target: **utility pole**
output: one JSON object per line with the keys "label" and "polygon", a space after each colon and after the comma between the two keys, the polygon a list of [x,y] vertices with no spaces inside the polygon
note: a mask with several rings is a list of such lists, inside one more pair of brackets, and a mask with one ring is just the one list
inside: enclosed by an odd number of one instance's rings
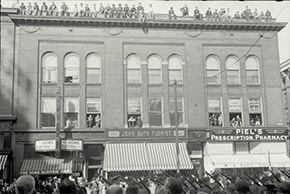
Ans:
{"label": "utility pole", "polygon": [[176,143],[176,164],[177,174],[181,173],[180,172],[180,168],[179,170],[180,165],[179,154],[179,147],[178,130],[178,117],[177,112],[178,114],[177,105],[177,82],[178,81],[174,80],[174,91],[175,97],[174,95],[175,105],[175,127]]}
{"label": "utility pole", "polygon": [[56,120],[56,144],[55,157],[61,157],[61,146],[60,129],[60,103],[61,99],[60,90],[60,86],[57,86],[56,97],[56,116],[55,114]]}

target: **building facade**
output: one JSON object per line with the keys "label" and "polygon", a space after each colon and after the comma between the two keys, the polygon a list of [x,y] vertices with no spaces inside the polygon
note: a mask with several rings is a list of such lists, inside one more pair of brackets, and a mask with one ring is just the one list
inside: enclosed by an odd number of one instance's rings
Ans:
{"label": "building facade", "polygon": [[290,122],[289,124],[290,120],[289,110],[290,104],[290,97],[289,88],[290,84],[289,80],[290,80],[289,74],[290,68],[290,59],[288,59],[286,60],[280,64],[280,68],[282,81],[282,89],[283,99],[285,111],[286,124],[287,124],[289,128]]}
{"label": "building facade", "polygon": [[[12,129],[12,151],[14,176],[20,173],[37,173],[40,169],[29,169],[30,161],[48,161],[55,156],[55,149],[59,151],[58,160],[76,158],[69,166],[76,172],[83,172],[84,176],[91,178],[99,168],[108,171],[138,170],[138,160],[134,170],[127,166],[116,166],[121,156],[116,158],[115,154],[132,148],[134,155],[145,150],[159,150],[158,143],[169,143],[168,148],[176,141],[175,123],[178,122],[181,157],[186,154],[188,158],[179,160],[185,169],[194,167],[186,162],[189,157],[196,168],[209,170],[217,168],[245,168],[269,166],[268,155],[275,154],[282,156],[285,161],[271,161],[273,167],[289,165],[289,159],[286,154],[286,140],[288,136],[283,110],[280,79],[278,44],[277,34],[286,24],[272,20],[267,22],[251,23],[238,20],[231,22],[207,21],[192,21],[188,18],[168,21],[167,16],[161,15],[143,23],[137,19],[97,18],[21,15],[14,9],[1,9],[1,113],[10,114],[17,119]],[[238,155],[256,157],[267,162],[243,166],[237,160]],[[163,168],[152,163],[143,165],[145,170],[159,170]],[[223,157],[232,159],[232,166],[227,166],[227,161],[218,160]],[[177,111],[175,111],[175,96],[177,96]],[[56,134],[60,136],[61,142],[56,141]],[[165,151],[161,144],[159,154]],[[169,165],[167,170],[177,168]],[[165,160],[170,158],[165,154]],[[142,160],[143,154],[138,158]],[[56,133],[58,126],[60,131]]]}

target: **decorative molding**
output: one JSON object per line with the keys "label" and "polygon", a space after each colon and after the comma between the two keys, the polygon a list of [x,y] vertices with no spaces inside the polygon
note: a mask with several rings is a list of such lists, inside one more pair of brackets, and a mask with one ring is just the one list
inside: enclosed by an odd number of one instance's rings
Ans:
{"label": "decorative molding", "polygon": [[28,26],[26,27],[20,27],[20,29],[27,33],[35,33],[39,31],[39,30],[43,30],[42,29],[41,27]]}
{"label": "decorative molding", "polygon": [[197,30],[195,31],[190,31],[190,32],[188,31],[184,31],[184,34],[190,37],[195,38],[201,35],[202,31]]}
{"label": "decorative molding", "polygon": [[123,31],[124,30],[116,29],[106,29],[102,32],[108,33],[107,34],[112,36],[116,36],[120,35]]}

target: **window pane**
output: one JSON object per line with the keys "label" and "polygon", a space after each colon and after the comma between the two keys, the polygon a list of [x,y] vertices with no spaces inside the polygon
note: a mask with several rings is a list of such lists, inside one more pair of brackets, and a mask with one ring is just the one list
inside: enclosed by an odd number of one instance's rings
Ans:
{"label": "window pane", "polygon": [[259,113],[261,112],[260,99],[258,98],[256,99],[249,99],[249,111],[253,113]]}
{"label": "window pane", "polygon": [[67,56],[65,60],[65,67],[72,67],[79,68],[79,57],[75,54],[71,54],[67,55]]}
{"label": "window pane", "polygon": [[247,70],[246,73],[247,79],[247,83],[259,83],[258,70]]}
{"label": "window pane", "polygon": [[258,60],[254,57],[248,57],[246,61],[246,69],[249,70],[258,70],[259,66]]}
{"label": "window pane", "polygon": [[173,56],[175,57],[171,57],[169,61],[169,69],[173,69],[180,70],[182,69],[182,65],[181,61],[179,57]]}
{"label": "window pane", "polygon": [[162,126],[162,113],[149,113],[149,125],[152,126]]}
{"label": "window pane", "polygon": [[64,98],[64,112],[79,112],[79,105],[78,98]]}
{"label": "window pane", "polygon": [[101,83],[101,78],[100,69],[87,69],[87,83]]}
{"label": "window pane", "polygon": [[161,60],[159,56],[151,56],[148,61],[148,69],[161,69]]}
{"label": "window pane", "polygon": [[42,66],[42,81],[46,83],[56,83],[57,79],[57,69],[58,63],[57,58],[54,54],[50,53],[48,54],[47,54],[43,57]]}
{"label": "window pane", "polygon": [[220,79],[219,70],[207,70],[207,82],[210,83],[219,83],[220,81]]}
{"label": "window pane", "polygon": [[141,68],[140,61],[139,57],[134,55],[132,57],[131,55],[128,59],[127,68],[130,69],[139,69]]}
{"label": "window pane", "polygon": [[[170,122],[171,126],[175,126],[175,112],[170,112]],[[177,113],[177,116],[178,126],[183,123],[183,113]]]}
{"label": "window pane", "polygon": [[227,82],[230,83],[239,83],[240,81],[239,75],[239,71],[235,71],[231,70],[229,71],[228,69],[227,74]]}
{"label": "window pane", "polygon": [[230,125],[234,127],[237,127],[242,126],[242,118],[241,113],[230,113],[229,117],[230,119]]}
{"label": "window pane", "polygon": [[258,127],[262,126],[262,115],[259,113],[255,113],[257,114],[249,114],[250,120],[250,126],[254,126]]}
{"label": "window pane", "polygon": [[219,70],[220,68],[220,66],[218,58],[213,56],[211,56],[207,58],[206,63],[206,67],[208,70],[211,69]]}
{"label": "window pane", "polygon": [[[177,97],[177,111],[179,112],[183,112],[183,98],[179,97]],[[170,97],[170,111],[173,112],[175,111],[175,101],[174,97]]]}
{"label": "window pane", "polygon": [[87,68],[101,68],[101,59],[98,55],[94,54],[91,54],[91,55],[87,57]]}
{"label": "window pane", "polygon": [[148,70],[148,77],[149,75],[148,82],[151,83],[161,83],[161,70]]}
{"label": "window pane", "polygon": [[208,102],[208,108],[209,110],[207,111],[212,112],[221,112],[220,99],[209,99]]}
{"label": "window pane", "polygon": [[54,97],[42,97],[42,101],[41,110],[42,113],[54,113],[52,114],[56,113],[56,98]]}
{"label": "window pane", "polygon": [[209,126],[222,126],[222,113],[209,113]]}
{"label": "window pane", "polygon": [[140,69],[129,69],[127,70],[128,78],[128,83],[141,83],[141,76]]}
{"label": "window pane", "polygon": [[143,123],[142,119],[141,118],[141,114],[128,114],[128,125],[129,129],[131,127],[142,127]]}
{"label": "window pane", "polygon": [[226,68],[229,70],[239,70],[239,62],[237,57],[231,57],[233,56],[229,57],[228,57],[226,61]]}
{"label": "window pane", "polygon": [[141,111],[141,102],[140,98],[128,98],[128,113],[140,113]]}
{"label": "window pane", "polygon": [[150,98],[149,101],[150,105],[150,109],[148,110],[153,111],[160,111],[161,113],[162,109],[161,100],[160,98]]}
{"label": "window pane", "polygon": [[239,99],[229,99],[229,112],[241,112],[242,108],[241,110],[241,100]]}
{"label": "window pane", "polygon": [[87,113],[87,127],[90,128],[100,128],[101,126],[101,114],[99,113]]}
{"label": "window pane", "polygon": [[55,114],[51,113],[41,113],[41,126],[44,127],[55,127]]}
{"label": "window pane", "polygon": [[100,98],[87,98],[87,113],[100,113],[101,111],[101,107]]}
{"label": "window pane", "polygon": [[182,84],[183,80],[182,71],[180,70],[169,70],[169,81],[170,83],[174,83],[175,79],[177,82],[177,84]]}
{"label": "window pane", "polygon": [[65,82],[70,83],[78,83],[79,81],[79,69],[77,68],[65,68]]}
{"label": "window pane", "polygon": [[74,128],[74,127],[78,127],[78,113],[74,113],[70,112],[71,113],[64,113],[64,125],[65,127],[63,128],[67,129]]}

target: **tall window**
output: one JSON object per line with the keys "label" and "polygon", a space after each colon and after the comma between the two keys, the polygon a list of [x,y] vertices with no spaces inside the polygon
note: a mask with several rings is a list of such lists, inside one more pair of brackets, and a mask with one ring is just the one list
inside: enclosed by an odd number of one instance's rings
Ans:
{"label": "tall window", "polygon": [[64,123],[65,129],[70,129],[76,127],[78,127],[79,115],[79,99],[76,97],[65,97],[64,100]]}
{"label": "tall window", "polygon": [[178,56],[172,56],[169,60],[169,82],[170,84],[174,83],[175,79],[176,80],[178,84],[182,84],[183,83],[182,66],[182,62],[180,57]]}
{"label": "tall window", "polygon": [[162,99],[159,97],[151,97],[153,98],[149,98],[149,123],[150,127],[158,126],[162,126]]}
{"label": "tall window", "polygon": [[153,55],[149,57],[148,62],[148,83],[151,84],[157,84],[162,82],[161,73],[161,68],[162,70],[161,63],[161,58],[157,55]]}
{"label": "tall window", "polygon": [[208,100],[208,104],[209,122],[209,126],[222,126],[223,122],[222,113],[221,102],[220,98],[209,98]]}
{"label": "tall window", "polygon": [[262,126],[262,112],[260,98],[251,98],[248,100],[249,110],[250,126],[254,126],[258,127]]}
{"label": "tall window", "polygon": [[44,127],[55,127],[55,123],[56,105],[56,98],[54,97],[42,97],[41,102],[41,126]]}
{"label": "tall window", "polygon": [[87,79],[87,83],[101,83],[101,59],[99,55],[95,54],[91,54],[87,57],[86,61]]}
{"label": "tall window", "polygon": [[206,74],[207,79],[207,83],[220,83],[220,62],[217,56],[211,55],[206,60],[206,68],[207,76]]}
{"label": "tall window", "polygon": [[64,68],[65,77],[64,81],[67,83],[79,83],[79,72],[80,62],[79,57],[78,55],[74,53],[70,53],[65,57],[65,61]]}
{"label": "tall window", "polygon": [[229,104],[229,113],[230,125],[234,127],[237,127],[242,126],[242,110],[241,99],[239,98],[235,98],[237,99],[230,99],[228,100]]}
{"label": "tall window", "polygon": [[240,84],[240,64],[237,57],[235,56],[229,56],[226,60],[227,77],[227,83],[230,84]]}
{"label": "tall window", "polygon": [[[184,111],[183,106],[183,98],[181,97],[177,97],[177,120],[178,126],[183,123],[183,115]],[[175,99],[174,97],[170,97],[170,122],[171,126],[175,126],[176,124],[175,119],[176,121],[175,116]]]}
{"label": "tall window", "polygon": [[56,83],[57,81],[57,72],[58,60],[56,55],[52,53],[48,53],[44,55],[42,59],[42,82],[45,83]]}
{"label": "tall window", "polygon": [[140,58],[136,55],[130,55],[127,59],[127,82],[130,83],[141,83],[141,69]]}
{"label": "tall window", "polygon": [[128,97],[128,109],[127,107],[128,115],[127,113],[128,119],[128,127],[142,127],[143,123],[141,119],[141,98],[139,97]]}
{"label": "tall window", "polygon": [[87,123],[87,127],[90,128],[100,128],[101,126],[101,99],[99,98],[87,98],[86,109]]}
{"label": "tall window", "polygon": [[245,63],[246,65],[246,71],[247,83],[250,84],[255,84],[259,83],[259,62],[257,58],[253,56],[251,56],[247,58]]}

